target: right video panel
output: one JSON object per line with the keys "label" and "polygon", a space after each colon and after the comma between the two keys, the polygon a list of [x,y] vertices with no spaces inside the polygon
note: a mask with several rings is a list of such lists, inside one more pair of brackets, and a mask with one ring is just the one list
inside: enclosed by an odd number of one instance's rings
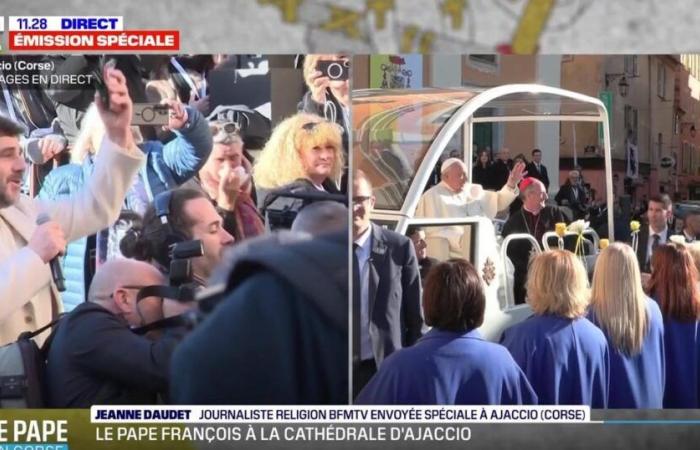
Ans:
{"label": "right video panel", "polygon": [[700,105],[696,55],[355,55],[353,62],[352,122],[353,212],[352,384],[355,404],[586,404],[596,408],[699,407],[693,388],[698,381],[677,356],[693,353],[697,342],[681,330],[698,319],[700,311],[694,255],[700,212],[696,122]]}

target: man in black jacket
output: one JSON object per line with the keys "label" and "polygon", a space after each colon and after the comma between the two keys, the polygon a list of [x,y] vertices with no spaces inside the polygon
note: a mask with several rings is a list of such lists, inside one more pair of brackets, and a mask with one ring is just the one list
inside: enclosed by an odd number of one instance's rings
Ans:
{"label": "man in black jacket", "polygon": [[542,153],[540,149],[536,148],[532,150],[532,162],[529,163],[526,168],[528,176],[535,178],[541,181],[544,185],[546,191],[548,191],[550,182],[548,175],[547,168],[542,163]]}
{"label": "man in black jacket", "polygon": [[146,325],[162,318],[179,314],[189,307],[172,301],[150,296],[138,300],[140,290],[145,287],[165,284],[165,279],[156,268],[147,263],[129,259],[115,259],[104,264],[96,274],[92,282],[88,296],[88,302],[82,303],[61,320],[50,345],[47,367],[48,402],[50,407],[63,408],[86,408],[96,404],[151,404],[156,402],[158,394],[167,392],[167,379],[170,357],[180,337],[177,331],[171,330],[156,340],[135,334],[130,328]]}
{"label": "man in black jacket", "polygon": [[211,296],[201,299],[200,306],[210,312],[177,348],[172,361],[171,401],[180,404],[348,404],[348,248],[347,227],[340,231],[311,238],[306,233],[280,232],[244,241],[230,251],[209,284]]}
{"label": "man in black jacket", "polygon": [[576,170],[569,171],[569,173],[567,182],[563,185],[561,187],[555,198],[558,205],[569,207],[572,211],[574,220],[583,219],[585,218],[588,212],[588,198],[585,190],[580,181],[580,172]]}
{"label": "man in black jacket", "polygon": [[648,203],[648,207],[645,215],[646,221],[642,223],[638,235],[638,246],[636,252],[640,269],[644,273],[651,273],[651,261],[653,253],[657,246],[668,243],[672,232],[669,226],[669,221],[673,216],[672,200],[666,195],[657,195],[650,198]]}
{"label": "man in black jacket", "polygon": [[510,175],[510,172],[513,167],[513,162],[510,158],[510,150],[504,147],[497,153],[498,157],[494,162],[491,168],[492,185],[498,187],[498,190],[507,183]]}

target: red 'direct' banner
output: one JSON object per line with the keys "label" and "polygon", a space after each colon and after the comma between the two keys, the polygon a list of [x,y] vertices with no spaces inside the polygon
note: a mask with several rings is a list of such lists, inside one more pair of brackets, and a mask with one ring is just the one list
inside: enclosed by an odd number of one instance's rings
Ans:
{"label": "red 'direct' banner", "polygon": [[19,51],[86,51],[90,50],[105,51],[174,51],[179,51],[180,45],[180,36],[178,30],[126,30],[122,31],[9,31],[9,49]]}

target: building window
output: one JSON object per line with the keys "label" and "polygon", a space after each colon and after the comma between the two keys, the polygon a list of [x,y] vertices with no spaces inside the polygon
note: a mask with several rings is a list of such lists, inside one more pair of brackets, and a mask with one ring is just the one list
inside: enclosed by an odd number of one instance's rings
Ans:
{"label": "building window", "polygon": [[[691,166],[691,162],[690,145],[684,141],[682,149],[682,174],[688,174],[690,170],[692,170]],[[678,162],[677,165],[678,167]]]}
{"label": "building window", "polygon": [[626,128],[628,138],[632,139],[632,143],[637,144],[638,113],[637,109],[629,105],[625,105],[624,112],[624,116],[625,130]]}
{"label": "building window", "polygon": [[470,54],[468,58],[469,65],[479,70],[487,72],[494,73],[498,71],[499,63],[499,56],[495,54]]}
{"label": "building window", "polygon": [[665,99],[666,97],[666,74],[665,67],[663,62],[659,61],[657,65],[657,94],[660,98]]}
{"label": "building window", "polygon": [[484,64],[496,65],[497,63],[497,55],[493,54],[486,54],[482,55],[469,55],[469,59],[472,61],[478,62]]}
{"label": "building window", "polygon": [[681,123],[681,118],[679,113],[675,113],[673,116],[673,122],[672,127],[674,135],[679,135],[681,130],[680,131]]}
{"label": "building window", "polygon": [[639,76],[638,67],[638,57],[634,55],[625,55],[624,58],[624,71],[626,75],[631,76]]}
{"label": "building window", "polygon": [[658,133],[657,142],[657,156],[656,160],[659,162],[662,156],[663,146],[663,133]]}

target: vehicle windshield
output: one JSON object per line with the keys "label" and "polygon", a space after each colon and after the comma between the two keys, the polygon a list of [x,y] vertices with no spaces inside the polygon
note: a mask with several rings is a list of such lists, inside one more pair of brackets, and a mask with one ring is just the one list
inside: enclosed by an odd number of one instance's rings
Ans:
{"label": "vehicle windshield", "polygon": [[[354,167],[363,170],[372,182],[376,199],[376,209],[397,210],[401,208],[414,176],[431,144],[447,121],[465,102],[480,92],[476,91],[427,89],[415,91],[374,89],[353,92],[353,113],[354,131],[353,135]],[[447,148],[447,152],[456,151],[461,157],[462,151],[462,133],[457,133]]]}
{"label": "vehicle windshield", "polygon": [[548,93],[520,92],[501,96],[483,105],[482,108],[489,110],[492,117],[520,117],[524,116],[535,117],[558,115],[577,116],[582,118],[587,117],[598,117],[599,113],[597,106],[593,104],[574,99]]}
{"label": "vehicle windshield", "polygon": [[[458,89],[424,89],[414,90],[392,89],[368,89],[353,92],[353,166],[365,172],[373,185],[376,198],[376,210],[400,210],[413,179],[431,145],[445,124],[460,107],[485,89],[469,87]],[[585,121],[587,117],[596,118],[600,115],[597,106],[579,100],[542,92],[520,92],[501,96],[485,104],[476,111],[474,118],[489,117],[500,119],[511,117],[516,121],[503,123],[502,130],[503,135],[527,129],[533,136],[537,127],[531,120],[546,120],[543,116],[558,116],[579,117]],[[463,128],[459,128],[448,143],[440,159],[451,157],[463,158],[463,152],[470,147],[465,145]],[[485,141],[491,141],[491,125],[476,123],[474,127],[474,140],[471,145],[477,144],[481,134],[486,133]],[[437,169],[429,179],[428,187],[440,181]],[[596,125],[592,124],[588,128],[595,130]]]}

